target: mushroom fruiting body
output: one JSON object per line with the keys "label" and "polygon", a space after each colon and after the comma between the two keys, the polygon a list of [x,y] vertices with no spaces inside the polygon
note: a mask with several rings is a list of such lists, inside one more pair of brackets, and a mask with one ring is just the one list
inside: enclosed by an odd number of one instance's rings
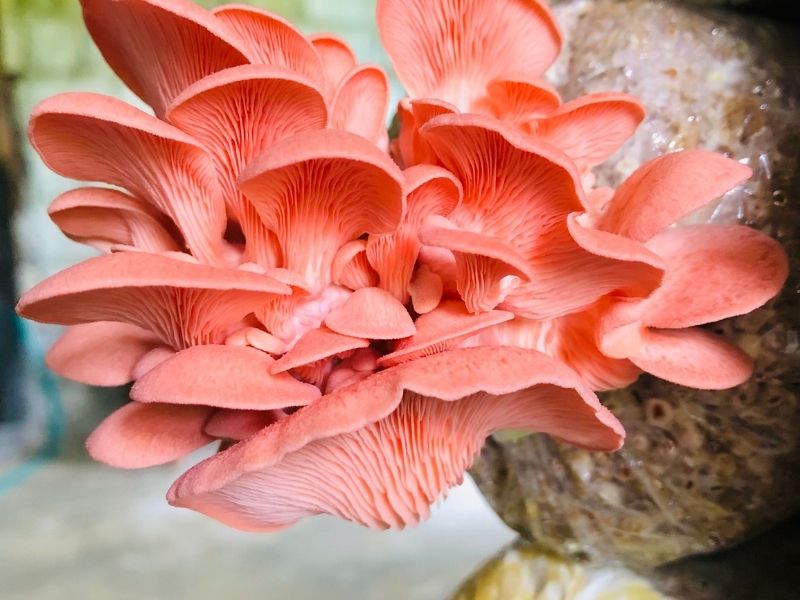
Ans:
{"label": "mushroom fruiting body", "polygon": [[86,442],[91,456],[116,467],[139,468],[170,462],[216,440],[225,448],[178,478],[167,499],[242,529],[268,531],[290,525],[305,516],[327,513],[380,529],[418,523],[448,488],[459,483],[489,434],[506,428],[540,431],[589,450],[613,451],[623,444],[624,430],[593,392],[627,385],[643,371],[686,385],[715,388],[735,385],[750,375],[750,362],[739,349],[695,326],[754,309],[776,294],[786,276],[786,255],[772,239],[744,227],[668,229],[674,222],[749,176],[747,166],[698,150],[669,155],[644,166],[616,191],[592,188],[592,168],[610,157],[633,132],[645,113],[636,100],[624,94],[592,94],[565,103],[541,78],[560,50],[561,35],[549,10],[537,0],[378,0],[377,17],[381,37],[409,97],[399,103],[400,136],[390,144],[385,126],[389,87],[385,73],[373,65],[359,65],[346,43],[332,35],[305,36],[280,16],[235,4],[207,11],[186,0],[81,0],[87,27],[109,65],[154,114],[97,94],[65,94],[46,100],[33,111],[29,131],[31,142],[46,164],[61,175],[115,187],[83,187],[56,198],[49,214],[67,236],[105,253],[53,276],[22,296],[17,310],[30,319],[70,326],[47,358],[60,375],[95,385],[133,384],[130,403],[110,415]]}

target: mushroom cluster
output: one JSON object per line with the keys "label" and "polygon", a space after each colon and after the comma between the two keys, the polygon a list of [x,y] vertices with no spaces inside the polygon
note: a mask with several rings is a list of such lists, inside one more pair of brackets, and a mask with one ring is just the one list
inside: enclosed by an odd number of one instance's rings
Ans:
{"label": "mushroom cluster", "polygon": [[110,67],[154,111],[150,113],[98,94],[70,93],[44,100],[30,117],[29,138],[46,165],[63,176],[113,187],[83,187],[59,196],[50,207],[51,218],[69,238],[94,246],[103,254],[58,273],[24,294],[17,309],[24,317],[69,327],[47,356],[52,370],[77,381],[106,387],[133,383],[129,403],[106,418],[86,442],[92,457],[119,468],[143,468],[172,461],[214,442],[220,450],[179,477],[167,495],[173,505],[191,508],[242,530],[270,531],[309,515],[328,513],[376,528],[398,528],[424,520],[434,502],[462,479],[487,436],[501,429],[540,431],[589,450],[614,451],[623,443],[624,429],[593,392],[627,386],[645,371],[675,383],[707,389],[733,387],[750,377],[751,363],[744,351],[697,326],[753,310],[776,294],[786,278],[786,254],[770,237],[742,226],[669,227],[750,176],[748,166],[702,150],[673,153],[642,166],[617,190],[595,187],[591,168],[611,158],[645,116],[639,102],[624,94],[591,94],[565,103],[541,77],[559,53],[562,36],[548,8],[537,0],[377,0],[380,37],[409,96],[398,104],[399,135],[390,141],[385,125],[389,101],[388,78],[376,65],[359,65],[348,45],[333,35],[305,35],[284,19],[260,9],[234,4],[207,11],[185,0],[81,0],[86,26]]}

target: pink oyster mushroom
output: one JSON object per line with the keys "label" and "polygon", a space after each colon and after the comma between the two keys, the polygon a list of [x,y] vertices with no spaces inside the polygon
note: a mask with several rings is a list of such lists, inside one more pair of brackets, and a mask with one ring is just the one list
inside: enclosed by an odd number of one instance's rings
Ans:
{"label": "pink oyster mushroom", "polygon": [[[445,293],[441,277],[417,262],[421,230],[428,217],[450,215],[462,201],[461,182],[439,166],[421,166],[402,173],[385,152],[386,76],[373,66],[358,66],[348,46],[334,36],[305,37],[280,17],[244,6],[221,7],[212,13],[178,0],[83,0],[86,25],[112,68],[154,110],[154,116],[111,98],[93,94],[66,94],[46,100],[33,111],[29,131],[31,142],[48,166],[63,176],[115,186],[78,188],[57,198],[49,210],[54,221],[71,239],[92,245],[104,254],[53,276],[23,296],[18,309],[27,318],[70,326],[48,355],[48,364],[60,374],[89,384],[112,386],[133,382],[131,402],[108,417],[86,442],[92,457],[120,468],[141,468],[175,460],[215,440],[244,442],[218,455],[228,461],[265,434],[299,430],[275,453],[263,453],[263,463],[231,468],[225,481],[211,482],[212,461],[199,466],[169,495],[172,503],[190,506],[240,527],[263,530],[288,524],[303,514],[329,512],[376,527],[401,526],[426,516],[431,503],[460,479],[486,436],[500,427],[533,428],[593,449],[612,450],[622,444],[623,430],[573,372],[538,352],[515,349],[502,351],[459,350],[385,369],[378,361],[394,341],[415,335],[415,315],[435,309]],[[266,486],[261,497],[274,508],[250,517],[246,498],[227,515],[213,507],[216,498],[247,473],[281,474],[288,467],[299,478],[319,467],[313,454],[329,443],[351,451],[329,468],[354,471],[363,440],[371,437],[383,461],[365,484],[343,481],[323,494],[331,500],[326,506],[290,485]],[[492,378],[503,368],[510,373],[499,386]],[[454,439],[446,455],[439,452],[442,441]],[[401,469],[418,482],[393,478]],[[392,490],[385,502],[374,494],[384,488]],[[462,388],[442,385],[454,376]],[[188,482],[206,481],[204,490]]]}
{"label": "pink oyster mushroom", "polygon": [[399,136],[392,150],[403,166],[436,162],[436,155],[419,131],[432,117],[460,112],[489,115],[533,137],[558,147],[572,159],[582,175],[609,158],[633,133],[644,117],[644,109],[635,98],[623,93],[598,93],[586,95],[563,104],[558,93],[541,78],[558,56],[562,42],[562,34],[549,8],[538,0],[444,0],[431,3],[424,0],[378,0],[377,16],[379,32],[399,78],[409,96],[398,105]]}
{"label": "pink oyster mushroom", "polygon": [[[685,292],[671,251],[630,223],[646,202],[613,199],[619,213],[603,208],[608,191],[584,193],[582,177],[618,147],[641,119],[639,104],[624,96],[589,97],[561,106],[557,95],[538,79],[557,54],[561,38],[549,12],[537,2],[379,2],[378,21],[385,44],[412,98],[414,148],[422,153],[403,170],[386,153],[387,78],[375,67],[359,66],[346,44],[332,35],[304,36],[280,17],[238,4],[207,11],[183,0],[82,0],[87,27],[114,71],[154,110],[154,116],[112,99],[92,94],[66,94],[42,102],[31,117],[30,140],[45,162],[63,176],[115,186],[80,188],[55,199],[49,214],[66,235],[106,253],[51,277],[23,296],[18,311],[31,319],[70,326],[47,356],[52,368],[64,376],[95,385],[133,384],[130,403],[108,417],[86,442],[92,456],[115,467],[140,468],[172,461],[217,440],[222,450],[188,471],[172,486],[167,499],[242,529],[268,531],[290,525],[305,516],[328,513],[376,528],[398,528],[424,520],[434,502],[460,481],[488,434],[507,428],[541,431],[590,450],[613,451],[623,443],[624,430],[592,393],[609,360],[626,377],[642,368],[643,334],[670,326],[618,307],[653,306],[662,291]],[[657,197],[641,219],[665,228],[672,203]],[[773,244],[756,268],[774,288],[780,278],[768,272],[783,256]],[[454,14],[464,31],[431,45]],[[682,190],[708,196],[702,182],[684,178]],[[762,290],[738,305],[748,311],[770,296]],[[477,38],[505,43],[469,44]]]}
{"label": "pink oyster mushroom", "polygon": [[595,391],[626,387],[644,371],[677,384],[702,389],[725,389],[741,384],[753,374],[751,358],[731,342],[698,326],[747,313],[763,305],[780,291],[788,275],[787,257],[781,246],[769,236],[744,226],[710,224],[670,227],[696,210],[708,204],[751,175],[749,168],[735,161],[707,151],[687,150],[658,157],[636,170],[596,212],[570,216],[570,228],[577,238],[604,240],[622,247],[636,245],[658,257],[664,268],[664,277],[660,286],[645,296],[637,297],[618,291],[605,295],[587,309],[552,320],[539,321],[519,319],[483,332],[473,342],[536,348],[554,356],[579,371]]}

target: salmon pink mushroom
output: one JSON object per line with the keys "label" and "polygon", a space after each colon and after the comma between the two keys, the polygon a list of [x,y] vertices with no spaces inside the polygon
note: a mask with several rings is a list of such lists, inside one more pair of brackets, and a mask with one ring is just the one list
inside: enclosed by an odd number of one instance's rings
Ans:
{"label": "salmon pink mushroom", "polygon": [[433,2],[397,0],[379,0],[377,13],[379,30],[398,77],[404,85],[411,101],[402,100],[398,108],[400,131],[395,150],[399,160],[406,167],[431,161],[432,157],[425,143],[416,133],[430,118],[443,113],[473,113],[491,116],[522,132],[557,146],[573,159],[582,175],[609,158],[633,133],[644,117],[643,107],[631,96],[619,93],[590,94],[562,105],[559,94],[540,77],[557,57],[561,46],[561,34],[552,14],[544,3],[534,0],[437,0]]}
{"label": "salmon pink mushroom", "polygon": [[146,203],[116,190],[97,188],[80,188],[60,195],[51,204],[48,211],[50,217],[66,236],[73,240],[93,246],[104,253],[119,248],[139,249],[154,253],[180,251],[182,247],[168,221],[160,212]]}
{"label": "salmon pink mushroom", "polygon": [[275,233],[287,269],[301,275],[311,292],[320,293],[331,283],[333,262],[340,247],[364,234],[386,234],[395,230],[403,215],[402,173],[386,154],[373,144],[354,134],[337,131],[323,131],[297,135],[275,144],[270,152],[262,155],[248,166],[239,179],[239,187],[255,208],[265,225]]}
{"label": "salmon pink mushroom", "polygon": [[569,229],[568,216],[585,210],[585,200],[574,163],[550,146],[524,136],[496,121],[473,115],[444,115],[431,120],[421,131],[444,165],[461,181],[464,192],[463,202],[448,216],[450,225],[438,221],[428,224],[423,233],[423,243],[448,249],[455,253],[459,291],[471,312],[490,310],[498,306],[529,318],[545,318],[573,312],[589,305],[605,294],[618,289],[642,286],[652,289],[660,280],[661,270],[648,253],[613,252],[604,240],[594,239],[590,245],[575,237]]}
{"label": "salmon pink mushroom", "polygon": [[[168,256],[138,252],[123,252],[88,260],[50,278],[23,295],[18,306],[19,313],[31,319],[73,326],[51,350],[47,361],[65,376],[100,385],[120,385],[136,379],[163,361],[174,371],[172,354],[198,345],[194,350],[216,348],[205,344],[220,344],[239,327],[243,318],[261,305],[266,297],[290,293],[288,286],[265,276],[240,270],[211,267]],[[124,406],[122,416],[111,420],[94,434],[91,450],[96,458],[118,466],[141,467],[148,460],[174,460],[177,449],[170,446],[169,419],[179,419],[188,412],[178,409],[171,412],[161,406],[148,407],[135,402],[136,407]],[[230,379],[246,372],[245,365],[254,366],[241,356],[242,348],[219,346],[220,351],[211,362],[193,361],[192,367],[182,373],[181,382],[196,381],[194,389],[184,388],[187,404],[226,405],[222,395],[231,393]],[[125,442],[133,448],[139,441],[154,451],[150,454],[127,453],[111,455],[115,439],[127,433],[134,437]],[[148,411],[165,416],[165,432],[152,439],[137,424],[155,422]],[[183,403],[168,388],[175,381],[165,376],[159,380],[160,394],[157,399],[172,404]],[[300,404],[303,393],[287,400],[285,393],[283,407]],[[200,447],[191,445],[204,438],[190,435],[175,442],[192,440],[186,452]],[[156,439],[164,441],[166,454],[161,454],[152,448]],[[202,421],[199,410],[191,411],[192,421]],[[268,376],[269,364],[261,364],[264,376]],[[135,427],[126,430],[127,423],[136,423]]]}
{"label": "salmon pink mushroom", "polygon": [[327,91],[327,79],[322,57],[309,39],[288,21],[280,16],[259,8],[242,4],[228,4],[213,9],[213,15],[236,33],[251,63],[281,68],[294,72]]}
{"label": "salmon pink mushroom", "polygon": [[[93,435],[92,455],[121,466],[126,460],[108,455],[102,448],[113,447],[113,436],[128,433],[137,440],[139,417],[151,411],[180,418],[187,410],[166,410],[160,404],[209,407],[202,414],[231,410],[263,411],[302,407],[321,392],[287,374],[271,374],[270,361],[287,351],[300,333],[319,325],[330,310],[345,301],[350,290],[334,286],[311,299],[302,271],[287,269],[297,262],[284,254],[277,231],[270,229],[237,184],[244,168],[284,138],[332,127],[355,129],[377,142],[382,140],[389,84],[380,69],[359,66],[347,45],[332,38],[308,39],[281,17],[240,5],[221,7],[212,13],[184,0],[84,0],[82,4],[88,28],[112,68],[156,112],[154,117],[108,97],[84,94],[63,95],[42,103],[31,118],[30,138],[44,160],[62,175],[119,186],[128,191],[84,188],[62,196],[51,206],[51,216],[68,235],[106,252],[127,251],[71,269],[22,299],[19,311],[39,319],[73,324],[48,359],[61,374],[105,386],[137,381],[132,397],[136,403]],[[364,240],[360,251],[334,275],[344,284],[378,283],[366,260]],[[293,334],[279,338],[252,317],[270,310],[280,306]],[[403,208],[399,185],[386,187],[376,178],[376,206],[383,202],[399,221]],[[390,172],[398,170],[384,154],[366,142],[366,155]],[[388,231],[392,226],[366,215],[363,230]],[[153,453],[149,460],[172,460],[174,453]],[[191,431],[197,433],[200,411],[193,411]],[[57,317],[48,311],[56,303],[66,307]],[[125,284],[106,276],[115,268]],[[371,119],[353,120],[356,108]],[[199,262],[219,267],[213,276]],[[70,314],[70,303],[80,304],[80,314]],[[142,443],[168,442],[169,434]],[[155,282],[163,269],[173,274]],[[340,251],[337,237],[330,252]],[[193,386],[174,385],[196,379]]]}
{"label": "salmon pink mushroom", "polygon": [[673,382],[702,389],[720,389],[735,386],[749,378],[752,368],[749,357],[720,337],[695,327],[752,311],[776,295],[788,276],[787,256],[781,246],[767,235],[743,226],[700,225],[668,228],[693,211],[711,202],[750,175],[749,168],[734,161],[709,152],[687,150],[657,158],[638,169],[617,191],[597,221],[596,228],[642,243],[666,263],[663,284],[648,296],[637,301],[621,300],[612,304],[599,325],[598,346],[608,357],[629,360],[639,368]]}
{"label": "salmon pink mushroom", "polygon": [[29,126],[29,136],[32,144],[49,167],[61,175],[85,181],[98,181],[124,188],[170,218],[180,230],[190,250],[198,259],[211,264],[222,264],[225,260],[223,237],[225,226],[225,209],[211,161],[200,145],[186,133],[121,101],[106,96],[84,93],[68,93],[45,100],[34,109]]}
{"label": "salmon pink mushroom", "polygon": [[273,531],[290,525],[306,516],[328,513],[378,529],[406,527],[428,517],[431,505],[451,487],[460,482],[488,434],[501,427],[544,431],[587,449],[616,450],[624,439],[621,426],[571,370],[539,353],[509,348],[478,348],[449,351],[394,367],[323,397],[320,401],[285,418],[243,442],[197,465],[175,483],[167,496],[172,504],[197,510],[234,527],[254,531]]}
{"label": "salmon pink mushroom", "polygon": [[587,309],[547,321],[516,320],[480,334],[478,343],[497,344],[534,348],[555,356],[579,371],[596,391],[628,386],[644,371],[677,384],[702,389],[725,389],[741,384],[752,375],[751,359],[738,347],[699,326],[753,311],[775,296],[784,284],[788,273],[787,256],[780,245],[765,234],[743,226],[702,225],[670,227],[695,210],[705,206],[751,175],[748,166],[706,151],[686,150],[654,159],[634,172],[595,216],[596,225],[585,227],[573,220],[572,227],[588,247],[599,240],[607,250],[623,251],[628,257],[637,254],[655,265],[648,254],[661,263],[664,273],[662,283],[647,293],[632,294],[621,291],[605,295]]}
{"label": "salmon pink mushroom", "polygon": [[182,92],[169,107],[167,117],[169,121],[198,140],[210,155],[226,202],[228,214],[239,223],[246,241],[245,258],[268,268],[279,266],[282,260],[274,237],[264,225],[253,206],[238,189],[237,182],[246,165],[278,141],[301,132],[325,129],[328,113],[322,93],[309,81],[290,71],[264,65],[245,65],[216,73],[197,82]]}
{"label": "salmon pink mushroom", "polygon": [[553,63],[560,51],[562,36],[550,10],[540,0],[437,0],[431,3],[424,0],[378,0],[377,21],[383,43],[400,79],[411,98],[434,98],[447,101],[463,111],[470,112],[474,103],[485,95],[487,84],[500,77],[517,71],[538,78]]}
{"label": "salmon pink mushroom", "polygon": [[385,235],[375,234],[369,236],[366,247],[366,254],[369,262],[378,274],[381,288],[386,290],[401,302],[407,303],[414,270],[422,244],[419,238],[420,231],[428,218],[435,216],[447,216],[460,204],[463,191],[460,182],[448,171],[434,166],[421,165],[407,169],[404,173],[404,191],[407,207],[402,221],[394,231]]}
{"label": "salmon pink mushroom", "polygon": [[46,363],[49,368],[63,377],[89,385],[105,387],[112,387],[124,385],[136,380],[137,367],[145,356],[164,345],[157,335],[135,325],[110,321],[94,321],[89,323],[71,326],[50,349],[46,356]]}
{"label": "salmon pink mushroom", "polygon": [[174,98],[195,81],[220,70],[249,63],[251,59],[245,41],[209,12],[186,0],[81,0],[85,24],[106,61],[129,88],[153,108],[157,116],[162,116]]}
{"label": "salmon pink mushroom", "polygon": [[50,217],[66,235],[103,253],[57,274],[25,293],[17,306],[21,316],[69,327],[46,357],[53,371],[78,381],[106,387],[131,383],[130,402],[105,419],[86,442],[92,457],[119,468],[142,468],[172,461],[216,440],[219,452],[181,476],[167,495],[171,504],[191,508],[242,530],[271,531],[323,512],[378,529],[399,528],[424,520],[434,502],[460,481],[489,434],[505,428],[539,431],[590,450],[613,451],[622,444],[625,432],[592,391],[629,385],[643,370],[677,383],[708,389],[734,385],[750,375],[750,361],[739,349],[698,326],[751,310],[774,296],[786,277],[786,256],[774,241],[745,227],[670,227],[750,174],[746,167],[709,153],[687,151],[666,156],[642,167],[617,190],[590,188],[592,167],[609,158],[643,118],[642,106],[624,94],[594,94],[566,102],[541,78],[560,50],[561,35],[550,11],[538,0],[378,0],[378,25],[388,53],[410,97],[401,101],[392,161],[385,124],[389,81],[378,67],[359,64],[347,42],[327,33],[307,37],[284,18],[237,3],[207,11],[186,0],[81,0],[87,27],[110,66],[154,114],[98,94],[64,94],[40,103],[30,119],[30,140],[46,164],[61,175],[114,187],[84,187],[62,194],[50,207]]}

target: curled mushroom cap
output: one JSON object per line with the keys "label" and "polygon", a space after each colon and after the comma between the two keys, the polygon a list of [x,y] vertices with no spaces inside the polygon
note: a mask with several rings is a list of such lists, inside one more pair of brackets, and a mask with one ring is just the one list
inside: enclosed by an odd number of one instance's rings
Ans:
{"label": "curled mushroom cap", "polygon": [[109,415],[92,433],[86,443],[89,454],[96,460],[117,468],[134,469],[150,467],[171,462],[210,443],[215,439],[203,431],[205,423],[213,415],[214,408],[204,406],[161,404],[146,404],[131,402]]}
{"label": "curled mushroom cap", "polygon": [[377,10],[377,23],[382,40],[400,80],[412,98],[439,98],[457,106],[462,110],[469,111],[474,101],[485,95],[486,87],[492,80],[507,73],[522,72],[532,76],[540,76],[555,60],[561,45],[561,33],[548,8],[537,0],[518,1],[514,0],[448,0],[431,3],[424,0],[379,0]]}
{"label": "curled mushroom cap", "polygon": [[570,229],[568,216],[574,212],[583,212],[586,202],[574,163],[552,146],[520,134],[498,122],[485,117],[453,114],[436,117],[425,124],[421,132],[441,161],[463,183],[464,199],[448,218],[462,233],[443,227],[426,232],[425,243],[446,248],[455,252],[459,290],[472,310],[487,310],[498,306],[529,318],[547,318],[569,313],[587,306],[609,292],[647,282],[642,286],[651,290],[660,278],[656,259],[639,245],[595,237],[577,239]]}
{"label": "curled mushroom cap", "polygon": [[152,206],[127,194],[115,190],[98,188],[81,188],[61,194],[53,201],[48,209],[49,216],[65,235],[74,240],[91,245],[103,252],[108,252],[115,248],[130,247],[156,253],[162,252],[181,251],[181,245],[171,231],[164,215]]}
{"label": "curled mushroom cap", "polygon": [[600,350],[612,358],[626,358],[643,370],[672,382],[701,389],[725,389],[743,383],[752,374],[752,362],[744,352],[722,338],[694,327],[749,312],[764,304],[778,293],[789,274],[786,253],[776,241],[762,233],[742,226],[713,226],[705,225],[664,230],[649,241],[646,246],[665,261],[665,277],[662,285],[647,297],[638,301],[614,305],[599,325],[598,336]]}
{"label": "curled mushroom cap", "polygon": [[198,259],[214,264],[225,263],[223,240],[225,225],[225,207],[210,158],[196,140],[180,130],[119,100],[98,94],[70,93],[53,97],[42,102],[33,111],[29,126],[29,137],[34,147],[48,166],[61,175],[85,181],[98,181],[125,188],[137,198],[149,203],[170,217],[180,230],[189,248]]}
{"label": "curled mushroom cap", "polygon": [[330,312],[325,321],[326,326],[337,333],[353,337],[378,340],[389,339],[399,339],[413,335],[415,331],[414,322],[403,304],[387,292],[379,288],[362,288],[357,290],[339,307]]}
{"label": "curled mushroom cap", "polygon": [[742,164],[704,151],[680,151],[645,164],[616,190],[595,187],[591,169],[612,155],[641,122],[645,109],[626,93],[591,94],[564,102],[541,76],[559,52],[562,34],[541,0],[377,0],[378,29],[408,95],[398,106],[399,137],[390,143],[385,126],[390,85],[380,67],[360,64],[346,41],[326,33],[306,36],[282,17],[237,3],[207,11],[186,0],[81,0],[87,27],[110,66],[153,113],[98,94],[63,94],[44,101],[33,111],[28,132],[33,146],[52,171],[109,188],[82,187],[55,198],[49,216],[68,237],[105,253],[53,276],[22,296],[17,311],[26,318],[69,326],[46,358],[54,372],[103,387],[131,383],[131,401],[104,420],[86,442],[91,457],[118,468],[142,468],[174,461],[216,440],[220,452],[188,471],[172,486],[168,499],[241,529],[267,531],[285,527],[306,516],[327,513],[375,528],[400,528],[426,518],[433,503],[461,479],[488,435],[505,428],[540,431],[589,450],[614,451],[623,443],[623,428],[598,401],[593,391],[627,386],[643,372],[696,388],[719,389],[742,383],[753,370],[748,355],[700,326],[755,309],[775,295],[787,277],[786,255],[775,241],[746,227],[672,227],[751,174]]}
{"label": "curled mushroom cap", "polygon": [[617,190],[597,224],[597,229],[612,232],[639,241],[645,242],[658,232],[675,223],[696,209],[718,198],[738,184],[751,176],[752,172],[748,167],[718,154],[701,150],[684,150],[659,157],[650,161],[635,171]]}
{"label": "curled mushroom cap", "polygon": [[346,76],[357,66],[357,60],[353,51],[344,39],[329,33],[320,33],[311,36],[310,41],[321,58],[328,87],[332,91],[337,89]]}
{"label": "curled mushroom cap", "polygon": [[694,226],[665,230],[647,241],[647,248],[666,262],[664,282],[643,302],[641,320],[648,326],[662,328],[690,327],[748,313],[764,304],[781,290],[788,274],[788,263],[786,255],[778,242],[760,232],[741,226]]}
{"label": "curled mushroom cap", "polygon": [[386,137],[385,123],[389,102],[389,80],[383,70],[373,65],[361,65],[352,69],[339,84],[331,105],[331,126],[337,129],[353,132],[377,144],[382,146]]}
{"label": "curled mushroom cap", "polygon": [[312,291],[320,292],[332,281],[332,265],[339,247],[365,233],[387,234],[397,228],[403,213],[402,174],[389,157],[365,139],[350,133],[331,130],[296,135],[274,145],[271,151],[252,162],[242,174],[239,182],[240,188],[255,207],[265,224],[275,233],[288,269],[303,277]]}
{"label": "curled mushroom cap", "polygon": [[222,345],[203,345],[186,349],[160,364],[138,380],[131,391],[131,399],[138,402],[212,406],[219,408],[250,410],[265,410],[280,409],[305,405],[317,399],[321,394],[316,387],[301,382],[286,374],[274,372],[273,368],[276,361],[267,354],[253,348]]}
{"label": "curled mushroom cap", "polygon": [[191,2],[184,0],[81,0],[86,26],[106,61],[129,88],[152,107],[158,115],[162,115],[173,99],[187,87],[202,77],[226,68],[246,64],[250,57],[246,46],[238,36],[210,13]]}
{"label": "curled mushroom cap", "polygon": [[494,79],[487,84],[487,95],[486,110],[502,121],[520,127],[524,127],[532,121],[556,111],[561,105],[561,99],[556,90],[541,78],[532,78],[521,73],[514,75],[507,75]]}
{"label": "curled mushroom cap", "polygon": [[475,348],[446,352],[392,368],[332,393],[282,420],[258,434],[196,466],[175,483],[167,496],[172,504],[200,511],[239,529],[269,531],[290,525],[306,515],[329,513],[379,529],[404,527],[427,517],[430,505],[461,478],[489,433],[499,428],[519,428],[543,431],[587,448],[609,450],[617,448],[623,440],[623,429],[571,370],[539,353],[510,348]]}
{"label": "curled mushroom cap", "polygon": [[606,256],[639,256],[639,261],[663,272],[660,283],[650,289],[622,288],[586,310],[559,318],[552,324],[549,338],[550,352],[585,374],[596,390],[621,387],[631,382],[639,369],[675,383],[701,389],[723,389],[742,384],[752,373],[751,359],[731,342],[696,327],[750,312],[775,296],[784,284],[789,271],[786,253],[777,242],[763,233],[741,226],[703,225],[672,227],[682,217],[716,199],[748,175],[750,169],[730,159],[703,151],[681,151],[653,160],[641,167],[612,194],[603,191],[604,202],[593,225],[573,215],[568,222],[574,238],[585,248]]}
{"label": "curled mushroom cap", "polygon": [[106,321],[95,321],[88,323],[70,326],[46,354],[46,365],[59,375],[85,384],[106,387],[113,387],[127,384],[135,380],[136,367],[148,353],[162,346],[163,342],[153,333],[132,324]]}
{"label": "curled mushroom cap", "polygon": [[135,325],[151,332],[166,345],[177,350],[198,344],[223,343],[234,325],[273,295],[290,293],[288,286],[266,276],[239,270],[217,268],[159,255],[125,252],[91,259],[52,276],[22,296],[16,309],[21,315],[34,320],[67,325],[105,321],[115,321]]}
{"label": "curled mushroom cap", "polygon": [[312,81],[322,88],[327,84],[322,59],[311,41],[286,19],[262,9],[241,4],[230,4],[217,7],[212,11],[215,17],[237,33],[252,63],[284,68],[294,72]]}
{"label": "curled mushroom cap", "polygon": [[276,66],[248,65],[221,71],[202,79],[185,90],[174,100],[166,114],[169,121],[195,138],[208,153],[215,167],[218,180],[230,215],[238,221],[245,239],[247,258],[267,268],[280,266],[280,252],[273,233],[268,229],[253,206],[238,189],[237,180],[246,166],[280,140],[302,132],[325,129],[328,118],[328,111],[321,91],[309,80],[293,72]]}
{"label": "curled mushroom cap", "polygon": [[645,116],[644,107],[631,95],[616,93],[597,93],[583,96],[565,104],[546,115],[528,122],[530,134],[541,140],[556,146],[574,160],[579,170],[583,172],[606,161],[631,137]]}

